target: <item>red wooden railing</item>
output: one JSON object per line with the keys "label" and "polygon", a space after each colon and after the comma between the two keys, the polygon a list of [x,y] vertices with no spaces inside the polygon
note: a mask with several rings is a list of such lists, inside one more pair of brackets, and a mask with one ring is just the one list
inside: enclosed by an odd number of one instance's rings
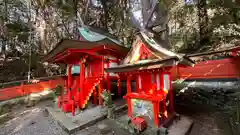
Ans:
{"label": "red wooden railing", "polygon": [[[28,95],[32,93],[40,92],[44,90],[50,90],[54,89],[57,85],[65,85],[64,76],[55,76],[53,77],[38,78],[30,81],[32,81],[31,85],[30,83],[29,85],[27,80],[25,80],[12,82],[1,84],[2,88],[3,87],[5,88],[0,89],[0,101],[6,100],[22,96]],[[16,86],[11,86],[11,84],[15,85]]]}
{"label": "red wooden railing", "polygon": [[90,78],[86,78],[84,82],[83,102],[82,102],[83,104],[81,105],[84,109],[90,97],[94,91],[95,90],[95,86],[96,86],[101,82],[102,78],[103,77],[88,77]]}
{"label": "red wooden railing", "polygon": [[173,79],[183,78],[184,79],[215,79],[234,78],[239,78],[240,72],[240,57],[237,57],[233,58],[228,58],[220,60],[210,60],[202,62],[197,63],[194,67],[190,67],[178,66],[171,69],[170,71],[173,77]]}

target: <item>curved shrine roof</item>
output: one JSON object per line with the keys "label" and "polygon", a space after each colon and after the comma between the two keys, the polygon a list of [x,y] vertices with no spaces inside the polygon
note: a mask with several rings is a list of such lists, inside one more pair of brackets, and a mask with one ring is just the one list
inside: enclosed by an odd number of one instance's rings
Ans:
{"label": "curved shrine roof", "polygon": [[74,40],[66,39],[62,39],[55,47],[55,48],[50,51],[45,57],[43,60],[43,61],[50,62],[54,59],[55,56],[59,54],[64,52],[66,50],[71,49],[86,50],[90,50],[94,48],[103,46],[107,48],[109,48],[115,50],[121,54],[127,54],[127,53],[129,49],[123,46],[121,46],[110,41],[105,39],[98,41],[94,42],[84,41]]}
{"label": "curved shrine roof", "polygon": [[84,27],[80,27],[78,28],[80,36],[85,40],[87,41],[94,42],[104,40],[104,39],[109,40],[112,42],[114,42],[116,44],[121,45],[123,44],[119,41],[118,41],[117,37],[116,37],[108,32],[107,30],[99,28],[92,27],[86,26],[82,26]]}
{"label": "curved shrine roof", "polygon": [[126,55],[129,50],[128,48],[124,47],[120,41],[118,41],[118,39],[107,31],[103,29],[86,26],[85,25],[83,26],[78,28],[81,39],[83,39],[84,40],[80,40],[62,39],[55,47],[55,48],[50,51],[45,57],[43,61],[45,61],[49,62],[53,61],[57,54],[65,53],[65,51],[69,49],[82,50],[84,51],[93,49],[99,47],[108,48],[114,50],[114,52],[120,55]]}
{"label": "curved shrine roof", "polygon": [[133,42],[132,47],[122,62],[121,65],[107,69],[104,69],[108,72],[122,72],[136,70],[150,69],[167,67],[176,65],[179,63],[190,66],[194,66],[194,62],[190,59],[184,55],[181,55],[170,51],[164,47],[164,42],[157,43],[154,39],[148,37],[145,33],[141,33],[141,34],[137,36],[135,41]]}

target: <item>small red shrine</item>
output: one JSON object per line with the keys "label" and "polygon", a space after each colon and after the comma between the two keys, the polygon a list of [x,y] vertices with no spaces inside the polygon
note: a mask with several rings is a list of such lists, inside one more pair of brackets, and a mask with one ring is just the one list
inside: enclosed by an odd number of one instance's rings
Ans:
{"label": "small red shrine", "polygon": [[[173,100],[172,84],[171,73],[168,71],[174,66],[180,64],[188,66],[193,66],[194,62],[184,56],[180,56],[163,48],[152,39],[143,33],[137,36],[135,42],[134,42],[130,51],[119,66],[109,68],[104,70],[108,72],[116,73],[122,78],[127,78],[127,93],[125,97],[127,101],[128,109],[128,115],[130,118],[139,117],[143,117],[149,124],[154,125],[158,127],[166,122],[168,118],[175,114]],[[135,88],[132,86],[136,86]]]}
{"label": "small red shrine", "polygon": [[[80,37],[81,40],[69,40],[65,39],[60,41],[52,51],[45,57],[44,61],[51,63],[60,63],[67,64],[67,69],[68,75],[66,81],[66,89],[62,95],[58,97],[58,106],[61,107],[64,112],[72,112],[74,116],[76,107],[80,109],[85,108],[91,96],[92,96],[95,104],[102,104],[103,101],[101,97],[102,89],[106,89],[111,90],[111,81],[115,80],[119,80],[118,74],[108,73],[104,72],[104,68],[108,68],[119,64],[120,60],[128,53],[128,49],[121,45],[116,42],[114,42],[106,37],[103,38],[98,41],[90,41],[84,40],[84,37]],[[79,65],[80,69],[79,76],[73,77],[71,72],[74,65]],[[83,34],[90,37],[89,34],[92,34],[92,37],[95,36],[99,38],[101,34],[99,34],[93,31],[84,29]],[[118,87],[118,93],[121,94],[120,87]]]}

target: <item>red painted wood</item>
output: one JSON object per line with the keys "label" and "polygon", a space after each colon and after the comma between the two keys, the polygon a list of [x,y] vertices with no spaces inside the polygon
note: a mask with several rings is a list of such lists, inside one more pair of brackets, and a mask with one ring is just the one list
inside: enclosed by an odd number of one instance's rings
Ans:
{"label": "red painted wood", "polygon": [[[240,57],[233,57],[235,58],[230,58],[219,60],[211,60],[197,63],[194,67],[187,67],[179,65],[174,68],[169,69],[173,78],[171,79],[175,80],[179,78],[188,79],[205,79],[216,78],[214,79],[221,78],[239,78],[240,64]],[[178,72],[175,72],[176,68],[178,68]]]}
{"label": "red painted wood", "polygon": [[49,84],[49,81],[44,81],[36,83],[24,85],[22,82],[21,85],[7,88],[0,89],[0,101],[6,100],[22,96],[31,94],[32,93],[39,92],[49,89],[47,90],[51,90],[55,88],[56,88],[57,85],[64,85],[64,79],[60,77],[54,80],[52,80]]}
{"label": "red painted wood", "polygon": [[149,89],[150,90],[152,87],[152,80],[151,73],[147,72],[143,72],[139,73],[139,76],[141,76],[141,80],[142,84],[141,83],[142,86],[140,90],[139,88],[139,92],[141,92],[143,90],[148,90],[146,91],[147,93]]}
{"label": "red painted wood", "polygon": [[140,55],[140,59],[147,59],[151,57],[153,55],[151,51],[143,44],[142,43],[140,50],[140,52],[138,52],[142,55]]}
{"label": "red painted wood", "polygon": [[63,52],[58,54],[53,58],[52,58],[47,61],[56,61],[56,59],[57,59],[67,54],[68,54],[68,50],[66,50]]}
{"label": "red painted wood", "polygon": [[[106,77],[107,81],[107,88],[110,92],[111,90],[111,86],[110,77],[109,79],[110,76],[108,72],[107,74],[107,79]],[[107,64],[107,68],[111,67],[110,66],[110,61],[108,59]]]}
{"label": "red painted wood", "polygon": [[232,52],[232,56],[236,57],[237,55],[237,51],[233,50]]}
{"label": "red painted wood", "polygon": [[80,73],[78,82],[79,86],[78,84],[78,88],[77,92],[78,90],[77,95],[77,102],[78,100],[77,108],[80,109],[81,107],[81,102],[82,104],[81,97],[81,93],[82,89],[81,91],[82,86],[81,85],[81,81],[82,81],[80,77],[81,73],[81,69],[82,65],[81,67],[81,61],[79,61],[79,68],[80,66],[79,70],[80,69],[79,73]]}
{"label": "red painted wood", "polygon": [[164,94],[160,94],[152,95],[145,93],[129,93],[128,95],[128,93],[123,97],[126,98],[132,98],[145,100],[154,101],[162,101],[166,96]]}
{"label": "red painted wood", "polygon": [[132,117],[132,108],[131,99],[129,98],[127,98],[128,112],[128,117]]}
{"label": "red painted wood", "polygon": [[[132,115],[132,109],[131,100],[128,96],[127,98],[128,110],[128,116],[131,117]],[[127,95],[130,94],[131,94],[131,76],[128,76],[127,79]]]}
{"label": "red painted wood", "polygon": [[99,83],[98,87],[99,86],[98,88],[99,92],[99,105],[102,105],[103,104],[102,95],[101,97],[102,89],[102,83]]}
{"label": "red painted wood", "polygon": [[172,78],[170,74],[171,73],[168,73],[169,77],[170,84],[169,93],[169,112],[172,114],[175,112],[174,105],[173,90],[172,87]]}
{"label": "red painted wood", "polygon": [[119,76],[117,81],[118,93],[119,98],[121,95],[121,81]]}
{"label": "red painted wood", "polygon": [[165,121],[167,118],[166,114],[167,112],[166,103],[166,99],[163,99],[162,103],[161,101],[162,106],[163,118]]}
{"label": "red painted wood", "polygon": [[97,96],[96,89],[94,89],[93,96],[93,104],[97,105]]}
{"label": "red painted wood", "polygon": [[127,79],[127,93],[131,93],[131,76],[128,76]]}
{"label": "red painted wood", "polygon": [[84,69],[85,67],[83,62],[81,62],[80,65],[80,105],[82,109],[83,105],[82,107],[84,100],[84,95],[85,97],[84,92],[84,73],[85,73]]}
{"label": "red painted wood", "polygon": [[154,124],[157,129],[159,126],[159,116],[158,118],[159,110],[159,106],[158,102],[154,101],[156,102],[152,102],[153,106],[154,116]]}
{"label": "red painted wood", "polygon": [[68,92],[67,90],[68,94],[68,100],[71,100],[72,99],[71,95],[72,96],[71,94],[72,88],[73,90],[72,85],[72,65],[68,65]]}
{"label": "red painted wood", "polygon": [[[99,96],[98,94],[99,104],[102,105],[103,104],[102,95],[101,97],[102,91],[102,82],[100,82],[98,86],[98,92]],[[100,65],[99,63],[100,67],[99,71],[100,69],[100,75],[102,78],[103,80],[104,76],[104,57],[102,56],[100,61]]]}
{"label": "red painted wood", "polygon": [[[60,55],[59,56],[59,57],[53,60],[53,63],[56,63],[60,61],[64,61],[67,57],[71,55],[72,54],[68,51],[66,52],[65,52]],[[68,63],[67,61],[66,63]]]}

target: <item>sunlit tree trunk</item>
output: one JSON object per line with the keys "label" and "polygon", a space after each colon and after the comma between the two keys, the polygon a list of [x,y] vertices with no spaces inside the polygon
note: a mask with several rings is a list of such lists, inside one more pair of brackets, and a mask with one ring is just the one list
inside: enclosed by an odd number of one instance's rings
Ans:
{"label": "sunlit tree trunk", "polygon": [[209,43],[210,41],[210,33],[208,24],[209,20],[207,12],[207,4],[206,0],[198,0],[198,9],[199,25],[199,34],[200,44],[199,48],[200,47]]}
{"label": "sunlit tree trunk", "polygon": [[108,29],[108,8],[105,0],[100,0],[102,4],[104,12],[104,24],[103,24],[105,29]]}
{"label": "sunlit tree trunk", "polygon": [[75,27],[73,29],[74,37],[75,39],[79,39],[78,28],[77,30],[78,24],[78,0],[74,0],[73,2],[74,6],[73,4],[74,9],[74,13],[73,13],[75,17],[74,19],[75,19],[74,21],[75,25],[74,23]]}
{"label": "sunlit tree trunk", "polygon": [[2,63],[5,63],[6,57],[6,53],[7,39],[7,31],[6,24],[8,20],[8,0],[4,0],[4,14],[3,12],[4,16],[2,21],[1,19],[1,23],[0,21],[2,28],[2,36],[1,34],[2,38],[2,44],[1,48],[3,59],[4,57],[4,62]]}

